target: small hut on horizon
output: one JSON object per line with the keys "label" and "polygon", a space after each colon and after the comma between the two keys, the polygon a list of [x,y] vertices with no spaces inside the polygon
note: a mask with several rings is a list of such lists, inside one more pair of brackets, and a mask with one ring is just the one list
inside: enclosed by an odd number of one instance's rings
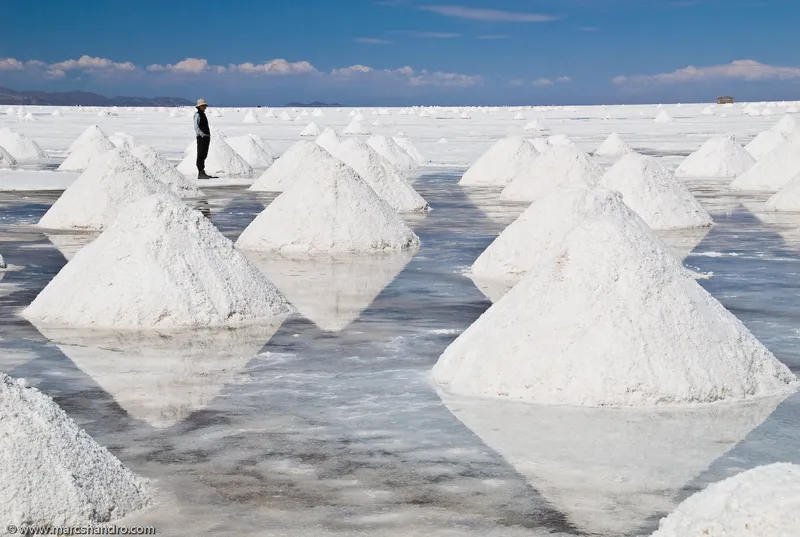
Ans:
{"label": "small hut on horizon", "polygon": [[730,96],[720,96],[722,97],[717,97],[717,104],[733,104],[734,102],[734,97]]}

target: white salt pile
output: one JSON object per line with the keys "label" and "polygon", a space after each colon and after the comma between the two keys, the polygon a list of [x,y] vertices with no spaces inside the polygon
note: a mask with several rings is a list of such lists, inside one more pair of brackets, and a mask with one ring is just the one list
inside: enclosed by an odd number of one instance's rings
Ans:
{"label": "white salt pile", "polygon": [[2,255],[0,255],[0,269],[4,269],[7,268],[7,264],[4,259]]}
{"label": "white salt pile", "polygon": [[701,115],[706,116],[710,116],[715,114],[714,110],[711,106],[707,106],[702,110]]}
{"label": "white salt pile", "polygon": [[438,140],[437,141],[438,144],[445,144],[449,143],[449,140],[446,138],[443,137]]}
{"label": "white salt pile", "polygon": [[534,163],[518,175],[501,191],[500,200],[533,202],[555,186],[568,185],[584,185],[593,186],[597,184],[603,173],[603,168],[584,152],[573,145],[562,146],[554,146],[548,151],[536,159]]}
{"label": "white salt pile", "polygon": [[333,155],[355,170],[376,193],[398,212],[423,212],[429,210],[429,205],[414,189],[400,171],[380,155],[369,145],[354,138],[350,138],[345,140],[334,149]]}
{"label": "white salt pile", "polygon": [[399,145],[421,166],[430,162],[422,154],[409,138],[404,135],[398,134],[398,136],[394,136],[393,139]]}
{"label": "white salt pile", "polygon": [[253,110],[251,108],[244,117],[242,122],[248,124],[258,124],[261,122],[260,121]]}
{"label": "white salt pile", "polygon": [[25,317],[44,325],[126,328],[235,325],[274,319],[288,313],[289,307],[280,293],[213,225],[203,214],[190,208],[172,195],[148,197],[128,205],[108,229],[94,241],[79,251],[23,312]]}
{"label": "white salt pile", "polygon": [[433,370],[433,378],[447,391],[462,395],[506,398],[541,404],[592,406],[647,406],[723,402],[787,394],[797,389],[797,378],[760,343],[739,320],[703,289],[651,231],[632,221],[601,215],[580,225],[547,257],[455,340],[440,357]]}
{"label": "white salt pile", "polygon": [[714,137],[705,142],[702,147],[690,155],[679,165],[675,172],[675,176],[692,177],[735,177],[743,173],[753,166],[756,161],[743,147],[736,143],[733,136],[724,135]]}
{"label": "white salt pile", "polygon": [[413,157],[391,137],[382,135],[373,135],[365,142],[376,151],[380,155],[396,167],[402,170],[412,170],[418,168],[419,165],[414,157]]}
{"label": "white salt pile", "polygon": [[111,114],[106,110],[102,110],[96,114],[99,117],[109,117]]}
{"label": "white salt pile", "polygon": [[278,117],[280,119],[284,121],[290,121],[293,119],[291,115],[287,112],[289,111],[284,110]]}
{"label": "white salt pile", "polygon": [[151,172],[155,178],[168,186],[172,192],[182,198],[199,198],[204,196],[204,193],[197,187],[195,183],[182,174],[164,157],[153,148],[143,143],[134,143],[128,147],[130,153],[141,161]]}
{"label": "white salt pile", "polygon": [[300,132],[300,136],[319,136],[321,132],[319,126],[315,122],[311,122]]}
{"label": "white salt pile", "polygon": [[688,498],[676,508],[674,512],[660,521],[659,528],[651,537],[794,537],[800,527],[800,466],[786,462],[757,467],[716,483]]}
{"label": "white salt pile", "polygon": [[225,142],[252,167],[269,167],[274,161],[274,159],[263,143],[256,135],[245,135],[241,136],[225,138]]}
{"label": "white salt pile", "polygon": [[20,379],[16,380],[0,372],[0,483],[0,517],[6,524],[49,525],[58,526],[109,522],[150,505],[151,501],[145,482],[125,468],[120,461],[105,448],[99,445],[50,398]]}
{"label": "white salt pile", "polygon": [[272,160],[276,159],[279,155],[268,143],[264,142],[262,138],[258,135],[253,133],[246,135],[250,137],[255,141],[257,145],[261,147]]}
{"label": "white salt pile", "polygon": [[770,198],[765,204],[764,208],[769,211],[794,212],[800,212],[800,174],[798,174],[784,187]]}
{"label": "white salt pile", "polygon": [[29,112],[23,116],[23,120],[26,121],[38,121],[38,120],[33,114]]}
{"label": "white salt pile", "polygon": [[334,129],[326,128],[314,142],[332,154],[335,149],[343,140],[343,139]]}
{"label": "white salt pile", "polygon": [[[207,161],[205,160],[206,172],[215,175],[223,175],[231,177],[254,177],[254,171],[250,164],[229,145],[223,136],[212,135]],[[185,175],[193,175],[197,173],[196,162],[196,144],[192,144],[188,149],[188,153],[176,169]]]}
{"label": "white salt pile", "polygon": [[311,115],[314,117],[324,117],[325,115],[322,111],[321,109],[315,109],[312,113]]}
{"label": "white salt pile", "polygon": [[269,119],[273,118],[277,118],[277,116],[275,112],[272,110],[270,109],[265,112],[264,117]]}
{"label": "white salt pile", "polygon": [[281,192],[298,180],[300,171],[306,162],[313,162],[330,157],[329,153],[316,143],[302,140],[294,144],[279,158],[258,178],[254,181],[248,190]]}
{"label": "white salt pile", "polygon": [[767,191],[777,192],[787,185],[800,171],[800,141],[793,141],[796,139],[787,139],[773,150],[760,158],[755,165],[735,179],[730,185],[731,190]]}
{"label": "white salt pile", "polygon": [[534,161],[539,155],[535,148],[522,137],[518,136],[511,136],[498,141],[489,148],[464,174],[458,184],[465,186],[505,186],[521,174],[535,166]]}
{"label": "white salt pile", "polygon": [[57,109],[52,112],[51,116],[57,117],[62,116],[62,114],[60,110]]}
{"label": "white salt pile", "polygon": [[460,115],[461,120],[462,119],[471,119],[471,117],[468,113],[464,112]]}
{"label": "white salt pile", "polygon": [[772,131],[779,132],[784,135],[788,137],[796,136],[800,135],[800,127],[792,116],[786,114],[782,119],[777,122],[771,129]]}
{"label": "white salt pile", "polygon": [[115,149],[115,146],[97,125],[91,125],[75,140],[69,148],[69,155],[61,164],[57,169],[61,171],[82,171],[88,168],[92,162],[110,150]]}
{"label": "white salt pile", "polygon": [[368,135],[372,132],[365,126],[361,122],[354,118],[343,130],[342,133],[348,135]]}
{"label": "white salt pile", "polygon": [[542,130],[542,126],[540,121],[537,119],[533,119],[525,125],[524,129],[525,131],[534,132],[538,132]]}
{"label": "white salt pile", "polygon": [[517,121],[523,121],[526,119],[524,115],[521,113],[517,113],[514,117],[513,119]]}
{"label": "white salt pile", "polygon": [[661,110],[653,120],[654,123],[669,123],[675,121],[669,114],[666,110]]}
{"label": "white salt pile", "polygon": [[612,133],[605,139],[594,153],[595,156],[620,157],[635,151],[622,139],[622,138],[617,132]]}
{"label": "white salt pile", "polygon": [[16,167],[17,163],[16,159],[4,148],[0,145],[0,168],[7,168]]}
{"label": "white salt pile", "polygon": [[573,140],[567,135],[552,135],[546,138],[550,146],[562,146],[577,147]]}
{"label": "white salt pile", "polygon": [[546,137],[535,137],[537,138],[528,139],[527,141],[532,144],[535,149],[540,153],[544,153],[548,151],[552,146]]}
{"label": "white salt pile", "polygon": [[101,230],[110,225],[120,211],[135,201],[153,194],[172,195],[166,184],[158,180],[144,164],[125,149],[114,149],[97,158],[62,194],[40,220],[38,226],[49,229],[74,229]]}
{"label": "white salt pile", "polygon": [[759,160],[765,155],[773,151],[786,141],[788,137],[779,131],[771,130],[767,130],[760,133],[750,142],[745,146],[745,150],[757,160]]}
{"label": "white salt pile", "polygon": [[292,185],[274,200],[242,233],[236,243],[237,247],[250,250],[279,252],[283,254],[358,253],[405,250],[419,246],[419,239],[389,204],[379,197],[357,172],[315,145],[319,153],[317,158],[300,160]]}
{"label": "white salt pile", "polygon": [[370,125],[374,127],[377,126],[381,126],[382,124],[380,120],[376,120]]}
{"label": "white salt pile", "polygon": [[653,158],[636,153],[632,153],[623,157],[605,173],[601,181],[603,186],[622,193],[624,202],[640,216],[652,229],[663,230],[707,227],[713,225],[711,217],[682,182],[674,178],[672,174]]}

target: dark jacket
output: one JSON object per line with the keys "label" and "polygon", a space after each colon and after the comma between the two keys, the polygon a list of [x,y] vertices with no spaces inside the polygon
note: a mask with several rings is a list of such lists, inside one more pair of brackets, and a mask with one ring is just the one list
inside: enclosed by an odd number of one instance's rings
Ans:
{"label": "dark jacket", "polygon": [[202,134],[210,137],[210,130],[207,117],[204,111],[197,109],[194,117],[195,131],[197,136],[200,136],[202,132]]}

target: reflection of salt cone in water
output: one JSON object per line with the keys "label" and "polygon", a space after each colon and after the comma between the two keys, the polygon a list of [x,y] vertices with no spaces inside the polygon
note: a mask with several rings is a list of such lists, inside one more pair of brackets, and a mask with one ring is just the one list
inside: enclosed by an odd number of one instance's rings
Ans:
{"label": "reflection of salt cone in water", "polygon": [[279,319],[269,324],[251,325],[233,329],[221,328],[178,331],[98,331],[37,327],[43,335],[58,345],[59,349],[108,393],[131,417],[145,421],[156,428],[169,427],[211,404],[226,384],[230,383],[277,331],[283,320]]}
{"label": "reflection of salt cone in water", "polygon": [[51,234],[45,234],[48,239],[64,257],[68,261],[72,260],[75,254],[85,246],[93,241],[97,238],[98,233],[53,233]]}
{"label": "reflection of salt cone in water", "polygon": [[379,255],[362,255],[312,256],[288,258],[273,254],[261,254],[257,252],[245,252],[248,259],[256,265],[300,313],[324,331],[337,332],[342,330],[358,317],[397,276],[414,256],[415,252],[406,250],[398,253]]}
{"label": "reflection of salt cone in water", "polygon": [[654,232],[668,247],[678,260],[683,260],[690,255],[695,248],[698,246],[713,228],[708,227],[703,228],[696,228],[673,230],[660,230]]}
{"label": "reflection of salt cone in water", "polygon": [[716,459],[731,449],[767,418],[779,404],[780,399],[764,399],[737,405],[705,406],[682,409],[616,409],[538,406],[510,401],[458,397],[440,392],[443,401],[452,413],[484,442],[502,456],[578,528],[591,534],[614,535],[633,535],[652,517],[663,516],[677,506],[677,493]]}

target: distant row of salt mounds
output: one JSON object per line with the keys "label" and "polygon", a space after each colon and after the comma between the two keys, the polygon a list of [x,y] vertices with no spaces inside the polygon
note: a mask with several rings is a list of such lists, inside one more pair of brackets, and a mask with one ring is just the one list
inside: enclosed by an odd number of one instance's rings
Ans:
{"label": "distant row of salt mounds", "polygon": [[123,517],[149,505],[151,498],[145,482],[127,469],[106,449],[98,444],[67,415],[53,400],[25,382],[0,373],[0,483],[0,516],[7,523],[17,525],[51,525],[55,526],[104,523]]}
{"label": "distant row of salt mounds", "polygon": [[38,144],[23,134],[7,128],[0,128],[0,146],[17,161],[36,160],[43,159],[48,157]]}
{"label": "distant row of salt mounds", "polygon": [[713,137],[706,142],[696,151],[687,157],[678,167],[675,172],[675,176],[690,177],[735,177],[745,172],[755,165],[756,159],[736,142],[733,136],[726,135]]}
{"label": "distant row of salt mounds", "polygon": [[94,241],[78,252],[21,314],[36,324],[48,326],[80,326],[98,328],[156,328],[235,325],[274,320],[288,314],[290,308],[280,293],[201,213],[190,208],[169,192],[161,192],[127,204],[103,233]]}
{"label": "distant row of salt mounds", "polygon": [[[212,131],[211,141],[207,158],[205,162],[206,172],[213,174],[223,174],[230,177],[240,177],[249,178],[254,176],[254,171],[251,165],[227,143],[224,134]],[[182,174],[192,176],[198,173],[196,165],[197,149],[196,143],[192,142],[187,149],[185,156],[177,168]]]}

